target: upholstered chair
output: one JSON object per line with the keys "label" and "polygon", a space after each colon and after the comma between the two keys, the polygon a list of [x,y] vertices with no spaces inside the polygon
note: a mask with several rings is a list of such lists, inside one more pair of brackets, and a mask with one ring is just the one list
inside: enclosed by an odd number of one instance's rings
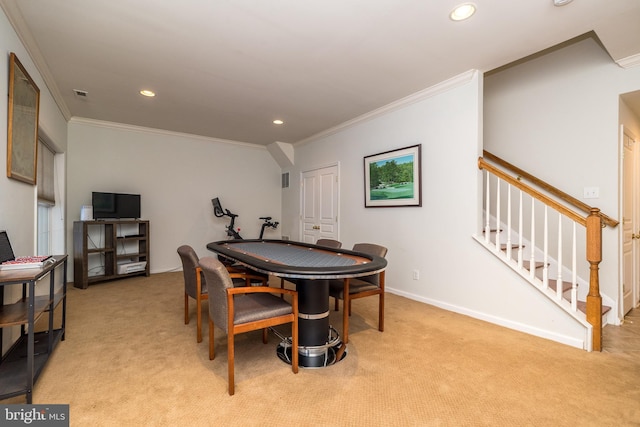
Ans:
{"label": "upholstered chair", "polygon": [[[349,317],[351,314],[351,300],[375,295],[379,295],[378,322],[378,328],[381,333],[384,329],[384,299],[385,271],[373,275],[355,278],[350,278],[330,281],[330,296],[335,299],[335,310],[337,311],[339,307],[339,300],[343,300],[343,323],[342,338],[343,342],[348,343],[348,337]],[[358,243],[353,246],[353,251],[359,252],[370,255],[385,257],[387,252],[387,248],[376,244],[366,243]]]}
{"label": "upholstered chair", "polygon": [[[197,331],[197,342],[202,342],[202,301],[208,300],[208,294],[206,282],[199,266],[199,259],[194,249],[188,245],[182,245],[177,250],[183,266],[184,288],[185,324],[188,324],[190,319],[189,312],[189,298],[195,299],[196,303]],[[267,280],[266,276],[255,274],[251,274],[251,271],[246,269],[237,269],[228,265],[227,269],[233,270],[234,276],[234,286],[246,286],[256,282],[266,285]]]}
{"label": "upholstered chair", "polygon": [[182,245],[177,250],[182,263],[184,280],[184,306],[185,324],[188,324],[190,319],[189,312],[189,298],[195,299],[196,303],[197,331],[197,342],[202,342],[202,318],[201,309],[202,301],[208,300],[208,295],[206,282],[203,277],[199,265],[199,259],[193,248],[188,245]]}
{"label": "upholstered chair", "polygon": [[342,244],[341,242],[336,240],[330,239],[319,239],[316,241],[316,245],[321,246],[337,249],[341,248]]}
{"label": "upholstered chair", "polygon": [[[235,352],[234,336],[238,334],[263,329],[263,342],[267,343],[267,328],[277,325],[292,323],[292,369],[293,373],[298,373],[298,293],[292,290],[261,286],[234,287],[232,279],[234,274],[230,274],[223,264],[217,259],[213,257],[203,257],[199,263],[207,282],[209,294],[209,357],[212,361],[215,357],[214,331],[216,326],[227,334],[228,391],[229,395],[233,395],[235,391],[234,374]],[[278,297],[274,294],[289,295],[291,302]]]}

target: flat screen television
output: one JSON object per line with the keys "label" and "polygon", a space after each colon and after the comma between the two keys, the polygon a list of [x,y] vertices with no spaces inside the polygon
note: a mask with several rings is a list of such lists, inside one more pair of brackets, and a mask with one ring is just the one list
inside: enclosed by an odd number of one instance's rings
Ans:
{"label": "flat screen television", "polygon": [[108,193],[106,192],[92,192],[93,219],[139,219],[141,216],[141,201],[139,194]]}

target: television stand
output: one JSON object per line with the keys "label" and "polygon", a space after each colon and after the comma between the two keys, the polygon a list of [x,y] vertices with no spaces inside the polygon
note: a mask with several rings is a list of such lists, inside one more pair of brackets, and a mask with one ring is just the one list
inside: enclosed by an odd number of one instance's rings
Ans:
{"label": "television stand", "polygon": [[[73,227],[74,257],[74,286],[85,290],[90,284],[140,275],[150,276],[149,260],[149,221],[128,219],[118,220],[101,219],[90,221],[75,221]],[[120,268],[124,265],[128,265],[128,268]]]}

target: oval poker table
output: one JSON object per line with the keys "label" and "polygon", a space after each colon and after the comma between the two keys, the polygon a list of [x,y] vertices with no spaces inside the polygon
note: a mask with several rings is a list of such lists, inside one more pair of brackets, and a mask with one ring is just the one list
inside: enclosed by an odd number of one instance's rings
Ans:
{"label": "oval poker table", "polygon": [[[346,356],[346,346],[342,343],[338,334],[329,324],[329,280],[366,276],[379,273],[385,270],[387,263],[384,258],[344,249],[336,249],[300,242],[280,240],[225,240],[208,243],[207,248],[220,256],[259,272],[283,278],[295,284],[299,302],[299,362],[302,367],[323,367],[333,364]],[[281,344],[278,349],[278,356],[285,361],[289,360],[286,346]]]}

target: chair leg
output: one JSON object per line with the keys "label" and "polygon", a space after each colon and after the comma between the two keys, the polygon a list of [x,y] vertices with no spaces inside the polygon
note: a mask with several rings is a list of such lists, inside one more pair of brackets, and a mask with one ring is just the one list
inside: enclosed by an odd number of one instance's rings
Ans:
{"label": "chair leg", "polygon": [[185,302],[184,300],[185,310],[185,322],[183,323],[188,324],[189,322],[189,312],[188,314],[189,308],[189,300],[188,302],[189,297],[187,293],[185,292],[184,296]]}
{"label": "chair leg", "polygon": [[348,278],[344,280],[343,299],[343,341],[346,345],[348,342],[348,333],[349,321],[350,309],[351,301],[349,295],[349,280]]}
{"label": "chair leg", "polygon": [[339,300],[338,298],[334,298],[334,310],[337,311],[339,310]]}
{"label": "chair leg", "polygon": [[209,360],[214,360],[215,356],[214,341],[214,326],[213,322],[210,318],[209,321],[209,325],[208,323],[209,329]]}
{"label": "chair leg", "polygon": [[379,331],[382,332],[384,331],[384,292],[379,293]]}
{"label": "chair leg", "polygon": [[[296,317],[293,322],[292,327],[292,370],[296,375],[298,372],[298,367],[299,363],[298,358],[298,318]],[[297,311],[297,306],[296,309]]]}
{"label": "chair leg", "polygon": [[379,301],[379,331],[384,332],[384,302],[385,286],[385,282],[386,276],[385,271],[382,271],[379,276],[379,284],[380,288]]}
{"label": "chair leg", "polygon": [[202,342],[202,312],[201,314],[202,301],[200,296],[199,294],[196,298],[197,322],[197,341],[198,343]]}
{"label": "chair leg", "polygon": [[348,343],[348,335],[349,317],[348,313],[347,304],[345,301],[343,304],[343,329],[342,336],[344,344]]}
{"label": "chair leg", "polygon": [[234,335],[231,326],[228,333],[228,371],[229,391],[229,395],[234,395],[235,390],[234,383]]}

